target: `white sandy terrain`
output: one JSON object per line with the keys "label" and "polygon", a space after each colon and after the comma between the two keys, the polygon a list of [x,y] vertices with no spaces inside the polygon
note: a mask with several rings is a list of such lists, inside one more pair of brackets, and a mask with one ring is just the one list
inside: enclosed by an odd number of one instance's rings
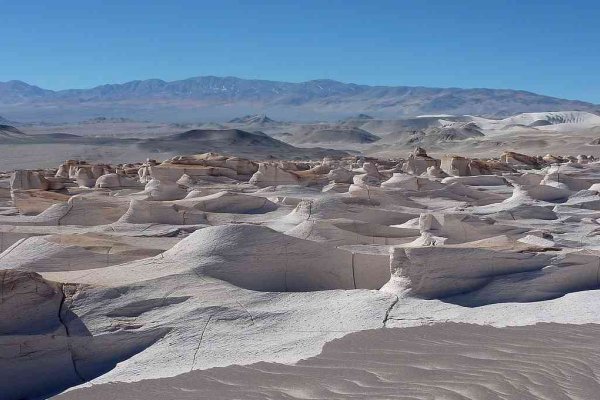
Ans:
{"label": "white sandy terrain", "polygon": [[367,398],[388,399],[429,399],[433,398],[490,400],[511,399],[594,399],[600,389],[600,359],[597,353],[600,325],[573,325],[547,324],[501,329],[476,325],[448,323],[444,324],[401,329],[369,330],[352,334],[326,344],[319,355],[291,365],[264,362],[245,366],[233,366],[196,371],[171,378],[142,381],[138,383],[99,385],[74,391],[55,397],[62,400],[72,399],[99,400],[114,397],[125,400],[137,400],[142,392],[148,398],[171,400],[228,398],[245,399],[361,399]]}
{"label": "white sandy terrain", "polygon": [[[326,156],[300,159],[252,159],[215,153],[185,154],[159,160],[128,159],[126,163],[86,162],[69,157],[50,168],[20,169],[0,176],[0,391],[5,400],[59,398],[95,399],[100,398],[447,398],[451,399],[592,398],[598,389],[597,325],[600,321],[600,162],[591,153],[545,155],[496,150],[493,158],[476,158],[472,152],[438,158],[421,147],[392,158],[374,158],[327,151]],[[403,124],[424,124],[425,140],[447,128],[471,130],[474,122],[485,136],[439,143],[441,147],[454,143],[479,143],[487,152],[492,138],[481,122],[445,116],[417,118]],[[291,146],[262,134],[229,128],[230,149],[245,147],[244,154],[261,153],[272,144],[287,153]],[[174,142],[180,151],[188,140],[214,140],[220,131],[201,129],[157,137],[147,143]],[[583,124],[579,114],[562,113],[561,122]],[[365,117],[341,123],[393,125]],[[542,134],[567,138],[569,134],[526,127]],[[249,124],[276,125],[273,120],[249,118]]]}

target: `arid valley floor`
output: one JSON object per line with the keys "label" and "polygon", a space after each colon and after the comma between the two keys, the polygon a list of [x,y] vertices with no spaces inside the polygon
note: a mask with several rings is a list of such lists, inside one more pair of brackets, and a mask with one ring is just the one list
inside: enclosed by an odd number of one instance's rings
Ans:
{"label": "arid valley floor", "polygon": [[156,123],[104,118],[69,124],[0,123],[0,399],[167,399],[595,399],[600,388],[600,116],[585,111],[518,114],[504,119],[443,115],[390,120],[361,115],[336,122],[279,122],[262,115],[242,117],[226,123]]}

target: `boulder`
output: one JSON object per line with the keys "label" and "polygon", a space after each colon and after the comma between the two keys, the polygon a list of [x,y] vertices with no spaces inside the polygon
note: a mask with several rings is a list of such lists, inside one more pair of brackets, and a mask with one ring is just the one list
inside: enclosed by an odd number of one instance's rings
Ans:
{"label": "boulder", "polygon": [[147,183],[152,179],[149,165],[143,165],[143,166],[139,168],[138,172],[139,179],[141,183]]}
{"label": "boulder", "polygon": [[1,179],[0,182],[0,199],[8,199],[11,197],[10,180],[5,179]]}
{"label": "boulder", "polygon": [[287,171],[275,164],[269,163],[260,163],[257,172],[253,174],[249,181],[249,183],[262,187],[277,185],[298,185],[300,180],[299,176],[292,172]]}
{"label": "boulder", "polygon": [[430,180],[424,177],[416,177],[416,176],[403,173],[394,173],[391,178],[381,183],[381,187],[392,189],[401,189],[418,191],[425,190],[435,190],[443,188],[445,186],[437,181]]}
{"label": "boulder", "polygon": [[250,160],[236,157],[230,157],[225,162],[225,167],[235,170],[239,175],[251,175],[258,171],[258,164]]}
{"label": "boulder", "polygon": [[539,184],[553,186],[562,189],[577,191],[589,189],[594,182],[590,180],[583,178],[572,176],[568,173],[565,173],[560,166],[552,166]]}
{"label": "boulder", "polygon": [[95,188],[133,188],[138,187],[142,184],[136,180],[127,177],[116,173],[111,173],[109,174],[103,175],[98,178],[95,183]]}
{"label": "boulder", "polygon": [[420,175],[423,176],[434,178],[444,178],[448,176],[449,175],[440,168],[441,167],[435,166],[431,166],[427,168],[427,171]]}
{"label": "boulder", "polygon": [[183,174],[176,182],[176,184],[189,188],[197,184],[197,181],[187,174]]}
{"label": "boulder", "polygon": [[283,169],[289,171],[299,171],[298,165],[295,163],[290,161],[282,160],[277,163],[278,166]]}
{"label": "boulder", "polygon": [[558,163],[558,164],[566,162],[566,161],[564,158],[550,154],[547,154],[542,157],[542,158],[546,163],[550,164],[554,164]]}
{"label": "boulder", "polygon": [[[258,164],[250,160],[238,157],[230,157],[214,153],[206,153],[187,156],[176,156],[162,163],[161,166],[176,165],[191,167],[211,167],[226,168],[235,171],[235,175],[250,176],[258,170]],[[231,176],[230,172],[225,176]]]}
{"label": "boulder", "polygon": [[501,156],[501,161],[508,164],[512,166],[523,167],[540,168],[546,164],[546,161],[542,158],[527,155],[510,151],[506,151]]}
{"label": "boulder", "polygon": [[91,166],[90,170],[94,179],[97,179],[103,175],[105,175],[111,173],[111,167],[107,165],[101,164],[95,164]]}
{"label": "boulder", "polygon": [[590,162],[590,160],[587,155],[581,155],[581,154],[577,156],[577,162],[580,164],[586,164]]}
{"label": "boulder", "polygon": [[467,176],[486,175],[512,172],[516,171],[508,163],[495,160],[487,160],[471,159],[466,157],[456,156],[446,156],[442,158],[441,167],[446,173],[452,176]]}
{"label": "boulder", "polygon": [[84,187],[91,188],[95,186],[96,180],[90,166],[86,166],[84,167],[79,167],[75,170],[74,177],[75,181],[79,187]]}
{"label": "boulder", "polygon": [[26,215],[35,215],[44,211],[53,205],[58,204],[65,203],[69,200],[70,196],[65,194],[48,191],[31,189],[33,190],[13,190],[11,195],[14,206],[18,209],[21,214]]}
{"label": "boulder", "polygon": [[11,190],[30,190],[28,189],[49,190],[50,185],[48,181],[42,172],[29,170],[16,170],[12,175],[10,180],[10,184]]}
{"label": "boulder", "polygon": [[56,177],[63,178],[69,178],[69,166],[65,164],[61,164],[58,169],[55,175]]}
{"label": "boulder", "polygon": [[509,182],[503,177],[495,175],[480,175],[476,176],[455,176],[444,178],[441,182],[447,184],[458,182],[464,185],[471,186],[504,186],[509,185]]}
{"label": "boulder", "polygon": [[322,192],[327,193],[327,192],[346,193],[349,191],[350,184],[346,183],[340,183],[332,182],[322,188]]}
{"label": "boulder", "polygon": [[352,183],[352,181],[354,174],[353,172],[348,170],[344,168],[339,167],[330,171],[327,176],[329,180],[333,182],[334,183]]}
{"label": "boulder", "polygon": [[236,213],[240,214],[251,213],[262,213],[275,210],[277,207],[273,202],[263,197],[225,191],[221,191],[213,194],[201,197],[188,198],[174,202],[181,207],[208,212],[221,213]]}
{"label": "boulder", "polygon": [[360,175],[355,175],[353,178],[353,185],[361,186],[363,187],[370,186],[377,187],[380,185],[380,181],[378,178],[368,174],[358,174]]}
{"label": "boulder", "polygon": [[73,186],[73,185],[70,179],[66,178],[58,177],[46,177],[46,181],[47,180],[49,185],[49,189],[47,190],[60,190],[65,189],[68,185]]}
{"label": "boulder", "polygon": [[323,175],[327,174],[331,171],[331,167],[327,164],[318,164],[311,168],[306,171],[316,175]]}
{"label": "boulder", "polygon": [[119,222],[137,224],[147,224],[191,225],[202,224],[207,224],[206,216],[204,212],[180,206],[172,202],[158,202],[139,200],[133,199],[131,202],[127,211],[119,220]]}
{"label": "boulder", "polygon": [[487,160],[471,159],[469,163],[469,171],[470,175],[486,175],[495,174],[512,173],[517,171],[507,163],[501,161],[495,160]]}
{"label": "boulder", "polygon": [[[442,298],[447,302],[454,303],[471,307],[503,302],[527,302],[547,300],[559,297],[572,292],[597,289],[597,272],[600,259],[597,255],[584,251],[562,254],[521,250],[496,250],[474,247],[454,248],[453,247],[434,247],[406,248],[397,247],[392,249],[390,265],[392,278],[381,290],[429,299]],[[540,244],[553,244],[548,241],[544,241]],[[536,248],[535,244],[524,243]]]}
{"label": "boulder", "polygon": [[58,283],[47,281],[36,273],[8,269],[0,270],[0,293],[2,293],[2,300],[0,304],[0,332],[4,335],[11,335],[26,334],[33,335],[48,331],[52,332],[62,327],[59,314],[63,298],[63,294]]}
{"label": "boulder", "polygon": [[250,177],[247,175],[240,175],[233,169],[223,166],[188,165],[170,164],[163,163],[159,165],[150,167],[150,173],[153,179],[157,179],[164,182],[176,182],[184,175],[189,176],[192,180],[205,178],[206,177],[225,177],[237,180],[244,180]]}
{"label": "boulder", "polygon": [[187,194],[187,190],[176,183],[164,182],[152,178],[146,185],[143,191],[133,195],[134,198],[142,199],[152,201],[166,201],[183,199]]}
{"label": "boulder", "polygon": [[469,165],[470,161],[468,158],[459,156],[444,156],[441,160],[441,164],[440,166],[443,171],[452,176],[466,176],[470,175],[470,170]]}
{"label": "boulder", "polygon": [[440,167],[441,161],[428,156],[423,148],[417,147],[413,153],[409,155],[407,160],[403,166],[403,171],[410,174],[419,175],[427,171],[428,167]]}
{"label": "boulder", "polygon": [[384,178],[379,171],[377,167],[374,163],[369,162],[365,162],[362,167],[365,172],[369,175],[375,178],[380,179]]}
{"label": "boulder", "polygon": [[62,164],[58,167],[55,177],[60,178],[67,178],[71,179],[74,178],[75,171],[78,165],[87,165],[87,163],[82,161],[76,160],[67,160]]}

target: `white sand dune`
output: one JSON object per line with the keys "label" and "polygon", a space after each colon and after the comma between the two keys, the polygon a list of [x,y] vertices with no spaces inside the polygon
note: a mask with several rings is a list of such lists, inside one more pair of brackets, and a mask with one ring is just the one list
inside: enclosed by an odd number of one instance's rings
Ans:
{"label": "white sand dune", "polygon": [[291,365],[260,363],[244,366],[232,366],[188,373],[176,377],[130,383],[105,384],[72,391],[55,398],[63,400],[98,400],[116,397],[123,400],[139,400],[142,393],[146,398],[172,400],[229,398],[242,399],[430,399],[434,398],[491,400],[510,399],[594,399],[600,390],[600,358],[597,350],[600,343],[600,325],[577,325],[543,324],[524,327],[500,328],[463,324],[447,323],[402,329],[370,330],[352,334],[326,344],[319,355]]}

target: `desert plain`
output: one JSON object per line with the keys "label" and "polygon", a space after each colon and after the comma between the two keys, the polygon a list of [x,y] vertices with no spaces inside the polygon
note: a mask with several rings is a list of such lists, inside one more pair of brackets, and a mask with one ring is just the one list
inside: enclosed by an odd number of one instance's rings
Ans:
{"label": "desert plain", "polygon": [[583,110],[518,114],[499,119],[465,115],[432,115],[382,120],[364,114],[334,122],[280,122],[258,114],[218,123],[159,123],[102,117],[77,123],[18,124],[3,120],[0,131],[0,399],[58,399],[349,399],[592,399],[600,393],[599,327],[600,311],[600,116]]}

